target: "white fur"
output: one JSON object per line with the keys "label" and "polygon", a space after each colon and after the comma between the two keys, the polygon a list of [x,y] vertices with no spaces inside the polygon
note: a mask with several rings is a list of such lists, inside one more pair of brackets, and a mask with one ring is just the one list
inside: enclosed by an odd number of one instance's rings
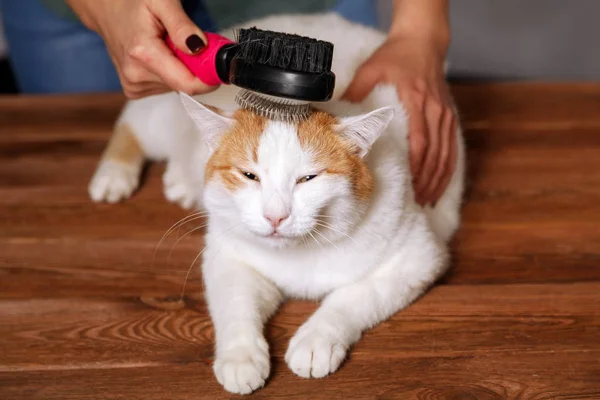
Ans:
{"label": "white fur", "polygon": [[115,203],[129,197],[137,187],[139,183],[141,169],[136,165],[131,166],[114,160],[103,160],[98,167],[89,185],[89,193],[92,200],[97,202],[104,201],[111,203]]}
{"label": "white fur", "polygon": [[[263,385],[269,373],[268,346],[263,336],[263,326],[285,297],[322,299],[321,306],[298,331],[291,341],[285,358],[289,368],[301,377],[322,377],[338,369],[351,345],[359,339],[363,332],[415,301],[447,268],[447,243],[458,227],[465,165],[462,137],[458,134],[458,163],[449,187],[434,208],[422,208],[415,203],[408,162],[407,117],[393,86],[379,86],[359,105],[338,101],[358,68],[385,38],[382,33],[347,22],[334,14],[308,16],[280,16],[251,21],[245,25],[318,37],[335,43],[333,69],[337,77],[334,100],[319,106],[343,119],[339,131],[358,146],[375,178],[376,187],[372,201],[367,207],[353,197],[348,178],[323,173],[310,181],[298,184],[297,178],[320,173],[320,168],[310,151],[300,146],[295,127],[281,122],[269,122],[261,138],[257,162],[239,167],[258,176],[261,182],[245,180],[241,189],[231,194],[218,179],[203,183],[204,164],[214,148],[215,140],[230,124],[227,117],[217,116],[184,96],[185,109],[175,93],[129,102],[120,119],[132,126],[145,152],[153,159],[167,159],[169,164],[165,179],[168,198],[189,206],[192,199],[210,212],[203,263],[203,274],[209,308],[216,332],[216,358],[214,369],[218,381],[230,392],[249,393]],[[231,112],[236,88],[223,87],[197,99]],[[268,215],[278,217],[288,216],[280,223],[277,236],[271,236],[273,228],[267,219]],[[318,226],[318,218],[326,223],[330,227]],[[186,108],[192,119],[184,115]]]}

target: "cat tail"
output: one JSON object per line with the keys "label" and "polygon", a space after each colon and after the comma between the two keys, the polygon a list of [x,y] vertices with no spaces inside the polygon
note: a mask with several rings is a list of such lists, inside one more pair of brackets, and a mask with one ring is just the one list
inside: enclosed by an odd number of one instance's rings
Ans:
{"label": "cat tail", "polygon": [[140,176],[145,160],[145,153],[131,125],[121,117],[115,126],[113,133],[90,182],[88,188],[89,195],[93,201],[115,203],[130,197],[139,185]]}

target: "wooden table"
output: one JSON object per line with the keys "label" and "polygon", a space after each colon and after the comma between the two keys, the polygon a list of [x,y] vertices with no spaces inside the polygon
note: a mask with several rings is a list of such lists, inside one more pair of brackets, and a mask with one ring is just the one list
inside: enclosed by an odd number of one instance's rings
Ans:
{"label": "wooden table", "polygon": [[[505,84],[454,87],[464,121],[469,150],[469,187],[462,228],[455,242],[453,268],[446,278],[415,305],[365,334],[339,373],[321,380],[303,380],[290,373],[282,359],[287,341],[316,306],[296,301],[284,306],[267,328],[274,356],[272,379],[253,397],[269,399],[348,398],[491,399],[600,399],[600,85]],[[0,399],[212,399],[229,397],[216,382],[211,371],[213,332],[202,296],[198,268],[193,268],[183,303],[178,302],[186,272],[202,244],[198,231],[180,240],[168,260],[175,239],[194,227],[188,224],[162,244],[153,263],[154,248],[165,230],[186,213],[163,199],[160,182],[161,164],[150,167],[144,187],[129,201],[118,205],[96,205],[89,201],[85,190],[123,99],[116,95],[0,98]]]}

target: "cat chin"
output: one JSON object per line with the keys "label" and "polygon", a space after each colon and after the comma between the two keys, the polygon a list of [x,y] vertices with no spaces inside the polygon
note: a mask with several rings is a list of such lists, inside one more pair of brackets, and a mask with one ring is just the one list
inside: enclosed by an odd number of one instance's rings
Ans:
{"label": "cat chin", "polygon": [[263,245],[272,248],[277,249],[281,249],[291,247],[299,243],[300,239],[299,237],[287,237],[279,235],[272,235],[268,236],[260,235],[254,235],[255,239]]}

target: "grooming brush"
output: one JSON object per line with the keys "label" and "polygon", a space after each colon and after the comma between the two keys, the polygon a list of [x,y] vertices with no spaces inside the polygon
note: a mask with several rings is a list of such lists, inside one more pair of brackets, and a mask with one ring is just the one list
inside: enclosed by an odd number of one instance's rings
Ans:
{"label": "grooming brush", "polygon": [[236,43],[222,36],[212,33],[206,33],[208,42],[205,50],[196,55],[188,55],[175,48],[168,37],[167,44],[194,75],[208,85],[232,84],[243,89],[236,97],[236,101],[239,106],[271,119],[290,120],[301,120],[313,111],[309,102],[323,102],[331,99],[335,85],[335,76],[331,69],[333,53],[333,43],[302,36],[250,28],[237,30]]}

